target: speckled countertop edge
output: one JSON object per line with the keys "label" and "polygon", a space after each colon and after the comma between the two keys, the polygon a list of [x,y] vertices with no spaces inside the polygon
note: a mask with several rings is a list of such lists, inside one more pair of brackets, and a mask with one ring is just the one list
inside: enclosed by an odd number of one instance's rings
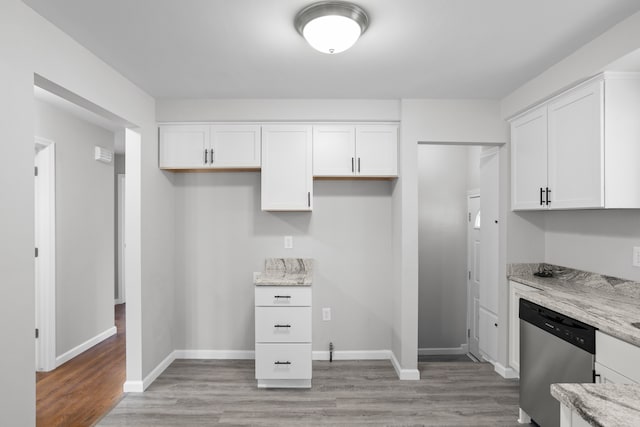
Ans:
{"label": "speckled countertop edge", "polygon": [[[537,289],[537,291],[519,291],[522,297],[533,302],[554,310],[598,328],[602,332],[640,347],[640,329],[631,324],[640,322],[640,299],[636,298],[631,295],[600,287],[585,286],[579,279],[569,280],[558,278],[541,278],[522,271],[517,274],[509,274],[508,279]],[[619,282],[623,284],[634,282]]]}
{"label": "speckled countertop edge", "polygon": [[586,421],[593,426],[606,427],[635,427],[640,425],[640,385],[636,384],[552,384],[551,389],[552,396],[565,405],[576,412]]}
{"label": "speckled countertop edge", "polygon": [[265,271],[257,275],[254,279],[254,285],[259,286],[311,286],[313,282],[313,260],[304,258],[267,258],[265,261]]}

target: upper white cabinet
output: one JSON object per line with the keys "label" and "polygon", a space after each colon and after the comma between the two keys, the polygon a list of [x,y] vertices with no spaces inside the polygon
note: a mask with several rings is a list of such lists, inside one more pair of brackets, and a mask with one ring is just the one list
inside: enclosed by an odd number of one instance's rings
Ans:
{"label": "upper white cabinet", "polygon": [[186,125],[160,125],[160,167],[166,169],[259,169],[261,164],[261,133],[259,125],[237,125],[233,124],[201,125]]}
{"label": "upper white cabinet", "polygon": [[544,209],[635,208],[640,208],[640,170],[636,164],[640,154],[640,125],[637,119],[640,115],[640,76],[636,73],[604,73],[561,94],[511,121],[512,179],[512,210]]}
{"label": "upper white cabinet", "polygon": [[262,149],[261,198],[262,210],[273,211],[312,211],[313,194],[312,157],[312,127],[307,125],[265,125],[262,129]]}
{"label": "upper white cabinet", "polygon": [[328,125],[324,126],[315,126],[313,132],[313,175],[317,177],[397,177],[398,126],[393,125]]}

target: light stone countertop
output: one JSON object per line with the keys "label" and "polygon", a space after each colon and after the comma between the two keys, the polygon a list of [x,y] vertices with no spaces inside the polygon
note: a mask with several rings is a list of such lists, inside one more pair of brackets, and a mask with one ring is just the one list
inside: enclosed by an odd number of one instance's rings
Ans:
{"label": "light stone countertop", "polygon": [[259,286],[311,286],[313,281],[313,260],[300,258],[269,258],[265,260],[265,271],[257,276],[254,280],[254,285]]}
{"label": "light stone countertop", "polygon": [[636,384],[552,384],[551,393],[553,397],[577,413],[592,426],[605,427],[637,427],[640,423],[640,385]]}
{"label": "light stone countertop", "polygon": [[510,266],[509,280],[524,284],[536,288],[540,292],[520,292],[521,296],[528,300],[576,319],[588,324],[607,334],[640,347],[640,283],[556,266],[550,266],[554,272],[554,278],[543,278],[534,276],[532,272],[537,271],[537,264],[516,264]]}

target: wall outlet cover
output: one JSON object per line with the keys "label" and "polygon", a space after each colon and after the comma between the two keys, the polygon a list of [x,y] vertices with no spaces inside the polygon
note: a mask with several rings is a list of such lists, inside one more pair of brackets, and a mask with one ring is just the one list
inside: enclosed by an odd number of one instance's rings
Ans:
{"label": "wall outlet cover", "polygon": [[637,247],[633,247],[633,258],[632,265],[636,267],[640,267],[640,247],[636,246]]}
{"label": "wall outlet cover", "polygon": [[325,307],[326,308],[322,308],[322,320],[325,321],[330,321],[331,319],[331,308]]}
{"label": "wall outlet cover", "polygon": [[284,236],[284,248],[287,249],[292,249],[293,247],[293,240],[292,236]]}

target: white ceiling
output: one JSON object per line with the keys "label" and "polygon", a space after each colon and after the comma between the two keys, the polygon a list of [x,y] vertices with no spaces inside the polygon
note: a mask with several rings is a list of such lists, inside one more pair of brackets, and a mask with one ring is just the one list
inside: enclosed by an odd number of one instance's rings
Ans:
{"label": "white ceiling", "polygon": [[333,56],[319,53],[310,48],[293,27],[293,19],[297,11],[313,1],[285,0],[121,0],[98,1],[76,0],[23,0],[30,6],[154,97],[161,98],[501,98],[628,16],[640,10],[640,0],[357,0],[370,14],[370,28],[350,51]]}

